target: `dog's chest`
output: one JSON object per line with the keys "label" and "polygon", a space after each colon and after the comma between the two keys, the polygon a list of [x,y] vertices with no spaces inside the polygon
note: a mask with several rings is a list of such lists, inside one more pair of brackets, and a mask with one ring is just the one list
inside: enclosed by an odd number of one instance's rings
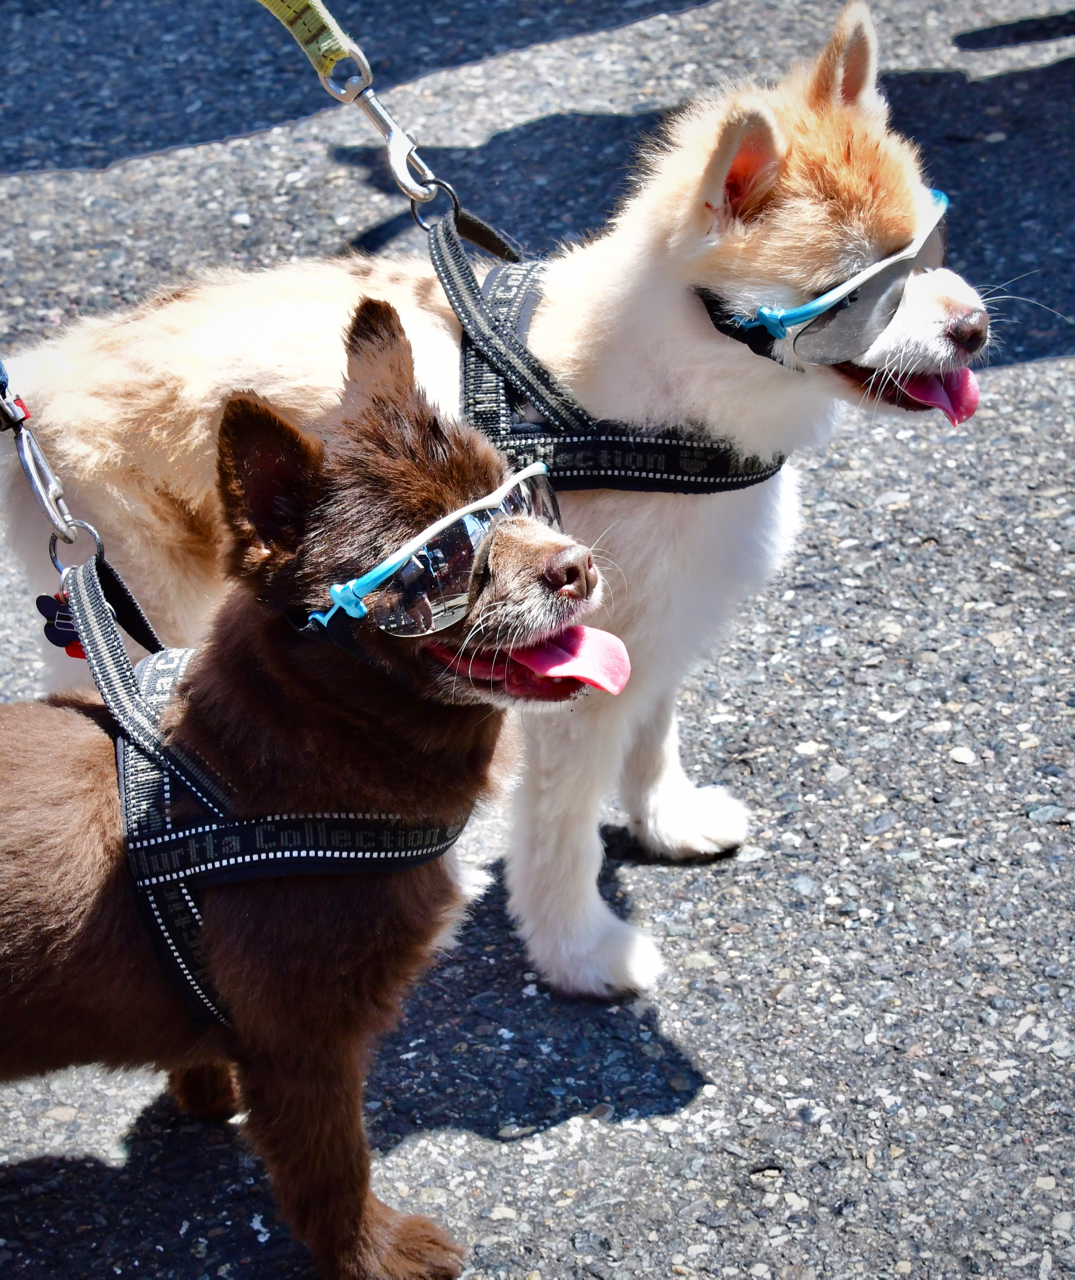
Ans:
{"label": "dog's chest", "polygon": [[704,496],[601,491],[562,494],[561,505],[567,532],[592,546],[605,579],[607,597],[603,617],[595,623],[618,633],[628,646],[634,667],[682,649],[688,662],[746,594],[758,589],[773,574],[792,543],[798,522],[798,485],[795,470],[787,466],[767,483],[737,492]]}

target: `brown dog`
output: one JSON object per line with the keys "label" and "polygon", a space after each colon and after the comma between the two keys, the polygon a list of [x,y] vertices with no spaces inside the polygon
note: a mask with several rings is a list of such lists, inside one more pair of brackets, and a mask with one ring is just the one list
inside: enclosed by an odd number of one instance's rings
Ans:
{"label": "brown dog", "polygon": [[[371,1048],[464,904],[453,855],[406,870],[337,876],[294,876],[211,888],[204,892],[202,941],[213,980],[230,1013],[232,1029],[197,1022],[162,969],[140,916],[125,858],[115,760],[116,725],[100,701],[83,693],[0,707],[0,1081],[93,1061],[119,1068],[145,1064],[169,1070],[177,1097],[198,1113],[232,1114],[243,1100],[250,1142],[269,1168],[280,1207],[327,1277],[384,1280],[458,1276],[462,1252],[433,1222],[391,1211],[369,1192],[369,1153],[362,1127],[362,1085]],[[349,355],[365,372],[363,393],[350,385],[320,440],[304,436],[254,400],[233,400],[223,417],[218,456],[219,490],[232,537],[229,593],[165,718],[171,738],[198,752],[236,787],[236,816],[363,810],[452,823],[463,819],[491,784],[491,761],[508,699],[563,700],[581,689],[580,682],[519,667],[496,640],[539,646],[598,604],[602,589],[588,550],[528,515],[500,520],[481,546],[465,618],[430,641],[386,635],[366,621],[351,624],[371,661],[299,633],[284,615],[326,608],[329,587],[366,570],[437,519],[497,488],[506,476],[500,455],[470,428],[441,424],[415,390],[409,348],[392,307],[368,300],[357,310],[348,339]]]}

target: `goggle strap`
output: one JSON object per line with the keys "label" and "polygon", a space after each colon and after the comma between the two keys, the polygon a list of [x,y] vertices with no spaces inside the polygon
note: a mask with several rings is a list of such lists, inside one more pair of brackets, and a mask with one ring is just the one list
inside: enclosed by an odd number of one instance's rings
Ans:
{"label": "goggle strap", "polygon": [[[354,632],[347,622],[346,614],[333,616],[334,610],[323,615],[311,614],[308,618],[300,611],[290,610],[285,616],[295,632],[304,637],[335,645],[404,687],[413,690],[416,684],[408,671],[397,668],[379,655],[370,650]],[[329,623],[323,622],[323,618],[332,619]]]}
{"label": "goggle strap", "polygon": [[702,287],[696,287],[694,291],[703,304],[714,327],[724,335],[747,346],[753,353],[783,364],[774,353],[774,337],[767,331],[762,323],[735,316],[719,296]]}

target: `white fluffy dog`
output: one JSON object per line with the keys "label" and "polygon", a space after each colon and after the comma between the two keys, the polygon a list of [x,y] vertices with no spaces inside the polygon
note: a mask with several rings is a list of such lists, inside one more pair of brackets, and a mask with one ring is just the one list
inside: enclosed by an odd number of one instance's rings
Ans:
{"label": "white fluffy dog", "polygon": [[[677,115],[648,155],[632,195],[600,237],[564,249],[547,264],[528,344],[592,415],[652,428],[686,422],[753,455],[788,454],[831,433],[846,400],[924,409],[933,404],[962,419],[972,413],[977,398],[967,365],[988,332],[982,300],[964,281],[944,268],[913,273],[891,325],[855,362],[803,365],[786,338],[765,358],[715,328],[695,290],[703,287],[737,312],[799,305],[916,240],[934,215],[915,149],[891,131],[876,85],[875,35],[865,5],[851,4],[819,57],[773,89],[740,84]],[[339,334],[362,296],[385,298],[397,308],[414,351],[418,381],[442,415],[458,413],[460,328],[428,264],[423,261],[355,258],[295,264],[257,274],[222,273],[124,314],[79,322],[59,337],[11,359],[12,382],[33,409],[38,437],[68,489],[71,508],[102,530],[110,553],[168,644],[196,643],[220,591],[223,524],[213,481],[216,433],[224,405],[234,392],[252,390],[299,424],[312,422],[336,400],[342,380]],[[743,598],[772,576],[793,537],[798,519],[796,475],[789,466],[754,488],[709,496],[603,491],[563,493],[565,528],[584,543],[598,543],[625,578],[597,625],[616,631],[629,646],[634,676],[616,699],[592,691],[562,712],[527,718],[527,774],[518,792],[507,873],[511,905],[536,967],[564,990],[597,994],[651,987],[663,966],[652,940],[611,913],[597,891],[599,806],[616,785],[635,834],[648,849],[673,859],[730,849],[745,839],[748,811],[722,788],[695,789],[680,766],[674,705],[678,684]],[[3,510],[33,584],[53,581],[44,553],[41,521],[10,461],[11,480]],[[53,684],[71,684],[74,664],[54,650]]]}

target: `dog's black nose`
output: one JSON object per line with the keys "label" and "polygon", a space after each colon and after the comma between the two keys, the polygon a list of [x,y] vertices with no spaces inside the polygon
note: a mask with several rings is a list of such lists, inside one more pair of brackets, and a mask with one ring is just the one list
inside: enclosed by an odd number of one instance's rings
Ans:
{"label": "dog's black nose", "polygon": [[989,322],[987,313],[980,309],[975,309],[951,318],[946,329],[946,336],[967,355],[975,355],[982,347],[988,338]]}
{"label": "dog's black nose", "polygon": [[591,552],[585,547],[575,546],[564,549],[550,557],[546,562],[542,576],[549,588],[559,594],[581,600],[588,599],[597,586],[598,577]]}

